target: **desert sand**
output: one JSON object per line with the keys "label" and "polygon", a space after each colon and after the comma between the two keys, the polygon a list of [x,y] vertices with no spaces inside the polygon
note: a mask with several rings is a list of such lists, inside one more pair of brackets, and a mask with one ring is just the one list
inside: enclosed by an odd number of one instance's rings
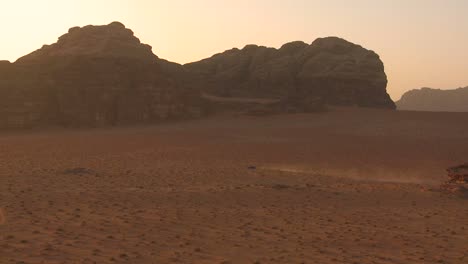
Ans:
{"label": "desert sand", "polygon": [[0,133],[0,263],[326,263],[468,263],[468,200],[431,190],[446,180],[446,168],[468,161],[468,113],[430,113],[359,109],[338,109],[326,113],[254,117],[227,115],[194,121],[128,128],[90,129],[52,129],[37,131],[12,131]]}

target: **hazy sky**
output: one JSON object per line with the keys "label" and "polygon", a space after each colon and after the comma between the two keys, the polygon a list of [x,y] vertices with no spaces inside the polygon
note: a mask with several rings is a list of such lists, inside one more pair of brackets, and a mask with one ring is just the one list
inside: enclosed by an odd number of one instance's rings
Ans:
{"label": "hazy sky", "polygon": [[133,30],[142,41],[153,46],[154,53],[160,57],[180,63],[195,61],[234,47],[241,47],[251,43],[275,47],[294,40],[302,40],[309,43],[318,37],[339,36],[377,52],[384,62],[389,79],[388,91],[395,100],[406,90],[425,86],[437,88],[454,88],[468,85],[468,0],[462,0],[184,0],[0,0],[0,58],[12,61],[46,44],[53,43],[72,26],[82,26],[90,24],[107,24],[113,21],[120,21]]}

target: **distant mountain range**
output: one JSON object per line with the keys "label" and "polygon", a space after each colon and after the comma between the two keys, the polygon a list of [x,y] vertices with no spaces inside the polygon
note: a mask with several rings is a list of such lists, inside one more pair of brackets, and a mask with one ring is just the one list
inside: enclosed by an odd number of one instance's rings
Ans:
{"label": "distant mountain range", "polygon": [[468,87],[450,90],[446,90],[427,88],[412,90],[404,94],[400,100],[396,102],[398,110],[430,111],[441,112],[468,112]]}

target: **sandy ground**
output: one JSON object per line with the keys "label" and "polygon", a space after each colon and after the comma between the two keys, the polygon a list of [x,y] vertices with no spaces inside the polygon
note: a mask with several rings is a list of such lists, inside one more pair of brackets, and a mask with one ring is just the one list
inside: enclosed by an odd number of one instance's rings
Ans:
{"label": "sandy ground", "polygon": [[[235,116],[147,127],[69,131],[59,130],[32,132],[0,132],[0,263],[326,263],[468,263],[468,200],[424,190],[445,180],[445,168],[468,161],[468,113],[427,113],[343,109],[323,114],[277,116],[260,118]],[[66,170],[85,167],[80,174]]]}

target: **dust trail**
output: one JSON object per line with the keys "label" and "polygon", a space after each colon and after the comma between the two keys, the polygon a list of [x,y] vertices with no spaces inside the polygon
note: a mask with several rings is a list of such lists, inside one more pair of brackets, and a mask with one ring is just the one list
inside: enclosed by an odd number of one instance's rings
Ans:
{"label": "dust trail", "polygon": [[382,168],[351,169],[328,169],[324,168],[318,169],[314,169],[304,166],[298,166],[283,165],[279,166],[266,166],[261,168],[267,170],[271,170],[285,172],[295,173],[312,174],[328,176],[340,178],[345,178],[354,180],[379,182],[415,184],[434,184],[438,182],[434,180],[425,178],[423,175],[416,175],[412,173],[392,171]]}

